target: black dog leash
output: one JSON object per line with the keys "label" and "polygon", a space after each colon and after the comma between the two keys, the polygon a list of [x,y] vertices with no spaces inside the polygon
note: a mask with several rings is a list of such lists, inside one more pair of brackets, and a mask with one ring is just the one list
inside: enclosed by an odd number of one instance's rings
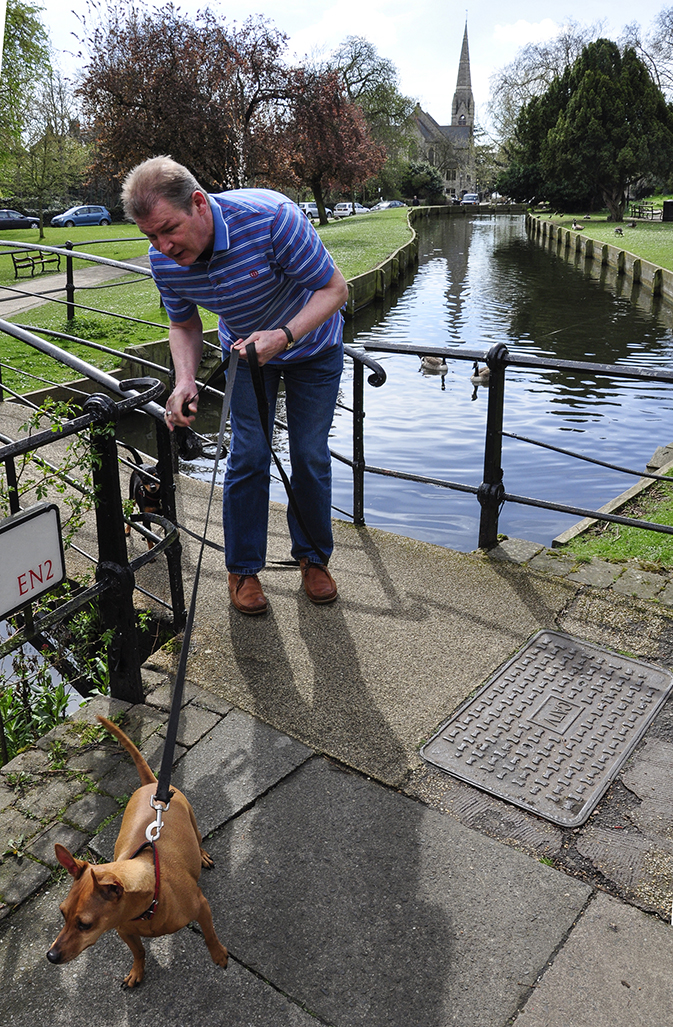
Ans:
{"label": "black dog leash", "polygon": [[327,565],[328,559],[316,544],[307,528],[297,503],[288,477],[278,457],[273,448],[269,430],[269,405],[254,343],[246,345],[246,353],[256,398],[259,415],[264,435],[277,469],[280,475],[287,494],[289,504],[304,535],[323,565]]}
{"label": "black dog leash", "polygon": [[195,613],[196,600],[207,531],[214,491],[219,458],[222,449],[225,429],[229,410],[239,356],[237,351],[232,350],[229,359],[229,370],[223,399],[219,430],[217,452],[212,475],[210,492],[201,544],[194,579],[192,594],[184,631],[179,663],[176,675],[164,748],[156,793],[150,800],[150,804],[157,814],[156,820],[148,826],[146,833],[147,840],[151,843],[158,839],[162,824],[162,813],[168,809],[170,801],[170,785],[173,757],[178,728],[187,662]]}

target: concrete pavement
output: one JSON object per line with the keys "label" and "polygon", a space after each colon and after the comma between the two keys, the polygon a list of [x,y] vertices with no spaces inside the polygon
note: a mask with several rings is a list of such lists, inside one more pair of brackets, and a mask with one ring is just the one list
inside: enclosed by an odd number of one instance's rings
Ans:
{"label": "concrete pavement", "polygon": [[[61,726],[0,773],[0,975],[7,1024],[181,1025],[189,1020],[256,1027],[409,1027],[627,1027],[669,1027],[673,1019],[673,936],[667,920],[673,895],[672,714],[666,705],[585,826],[567,831],[483,793],[423,763],[417,750],[454,709],[539,629],[552,627],[671,668],[673,661],[673,625],[664,576],[651,599],[614,589],[616,578],[585,581],[590,569],[562,562],[557,552],[511,539],[489,555],[464,554],[337,521],[333,570],[341,591],[337,604],[319,609],[305,600],[297,570],[275,562],[289,557],[283,510],[272,507],[269,564],[262,576],[272,609],[266,617],[244,618],[228,607],[221,554],[207,550],[201,581],[174,780],[188,795],[217,866],[201,876],[219,935],[232,954],[227,971],[214,967],[196,928],[148,943],[148,976],[136,992],[119,990],[131,956],[117,936],[107,936],[67,967],[51,967],[44,955],[59,928],[58,906],[69,886],[53,861],[54,840],[101,859],[110,859],[122,800],[135,786],[135,770],[114,741],[95,738],[87,728],[96,711],[116,712],[119,702],[96,698],[70,726]],[[157,768],[177,654],[169,645],[145,665],[146,703],[128,710],[127,730]],[[195,530],[201,521],[206,484],[181,478],[178,517]],[[141,584],[158,595],[167,588],[161,563],[143,567]],[[185,579],[192,578],[197,546],[185,537]],[[210,537],[222,541],[217,516]]]}

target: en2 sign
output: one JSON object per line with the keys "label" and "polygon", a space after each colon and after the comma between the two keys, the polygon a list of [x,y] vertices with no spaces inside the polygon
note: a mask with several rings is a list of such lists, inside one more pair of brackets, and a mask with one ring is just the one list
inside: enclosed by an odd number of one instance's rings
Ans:
{"label": "en2 sign", "polygon": [[65,578],[65,567],[58,509],[54,504],[41,503],[8,518],[0,523],[0,618],[7,616],[62,583]]}

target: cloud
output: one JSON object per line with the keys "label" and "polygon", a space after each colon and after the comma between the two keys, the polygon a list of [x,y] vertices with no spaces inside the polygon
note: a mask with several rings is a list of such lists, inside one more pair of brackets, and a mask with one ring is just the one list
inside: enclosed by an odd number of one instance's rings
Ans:
{"label": "cloud", "polygon": [[531,43],[538,43],[553,37],[559,32],[559,24],[547,17],[542,22],[534,23],[522,19],[513,24],[501,25],[497,24],[494,28],[494,38],[496,42],[503,44],[514,44],[518,47]]}

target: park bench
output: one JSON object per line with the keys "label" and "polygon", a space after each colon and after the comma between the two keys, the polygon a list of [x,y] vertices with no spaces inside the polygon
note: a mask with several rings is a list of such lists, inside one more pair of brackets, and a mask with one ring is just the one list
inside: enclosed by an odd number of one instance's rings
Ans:
{"label": "park bench", "polygon": [[663,214],[663,210],[659,208],[655,208],[653,204],[649,203],[642,203],[640,204],[631,204],[630,211],[631,216],[638,219],[655,220],[662,220]]}
{"label": "park bench", "polygon": [[37,251],[28,251],[12,252],[11,255],[14,266],[15,275],[15,279],[19,278],[22,270],[26,269],[30,269],[30,274],[33,278],[37,269],[40,274],[47,270],[47,265],[55,264],[54,271],[60,271],[60,254],[45,253],[40,250]]}

